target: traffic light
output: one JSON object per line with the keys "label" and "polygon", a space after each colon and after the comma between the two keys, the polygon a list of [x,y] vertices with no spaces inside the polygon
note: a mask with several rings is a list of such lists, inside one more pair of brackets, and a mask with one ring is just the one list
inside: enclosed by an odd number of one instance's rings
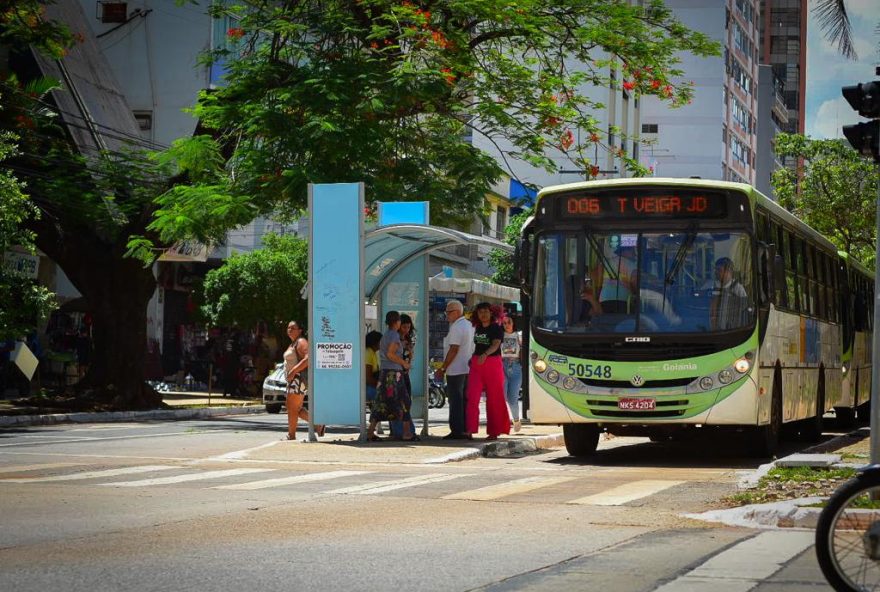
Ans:
{"label": "traffic light", "polygon": [[867,118],[875,118],[880,117],[880,80],[856,85],[842,87],[842,94],[852,108],[858,112],[860,116]]}
{"label": "traffic light", "polygon": [[871,156],[876,162],[880,163],[880,120],[873,120],[873,121],[844,126],[842,130],[844,135],[851,145],[858,151],[865,156]]}
{"label": "traffic light", "polygon": [[[873,119],[873,121],[844,126],[842,130],[844,135],[851,145],[863,155],[872,157],[876,163],[880,163],[880,118],[880,80],[842,87],[842,94],[852,108],[858,112],[860,116]],[[880,68],[876,74],[880,75]]]}

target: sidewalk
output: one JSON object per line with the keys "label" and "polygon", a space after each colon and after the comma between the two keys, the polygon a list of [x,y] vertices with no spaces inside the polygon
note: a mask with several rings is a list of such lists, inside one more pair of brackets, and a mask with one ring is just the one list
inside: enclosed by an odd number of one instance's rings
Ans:
{"label": "sidewalk", "polygon": [[[481,457],[499,457],[524,454],[547,448],[556,448],[565,446],[559,426],[538,426],[523,424],[521,432],[490,442],[485,441],[485,432],[476,435],[473,440],[442,440],[449,430],[445,424],[429,424],[427,436],[422,434],[422,422],[417,418],[416,426],[421,442],[406,442],[386,440],[375,442],[361,441],[358,426],[329,426],[325,435],[316,442],[308,442],[306,427],[301,424],[297,441],[288,441],[280,428],[277,441],[242,453],[232,453],[222,458],[273,461],[289,461],[323,463],[381,464],[396,463],[435,464]],[[60,413],[48,414],[28,414],[26,410],[0,407],[0,428],[77,423],[98,423],[124,421],[183,420],[247,414],[265,413],[265,408],[260,399],[234,398],[200,392],[170,391],[163,394],[163,402],[170,408],[147,411]]]}
{"label": "sidewalk", "polygon": [[473,440],[444,440],[443,436],[449,433],[448,426],[440,424],[429,425],[428,436],[422,435],[421,420],[416,420],[417,433],[422,440],[416,442],[387,440],[387,429],[382,441],[376,442],[361,441],[357,428],[343,426],[336,428],[329,426],[324,436],[317,442],[308,442],[305,430],[301,426],[297,441],[289,441],[282,438],[279,442],[245,452],[247,460],[317,462],[363,464],[437,464],[483,457],[495,458],[533,453],[543,449],[564,447],[563,437],[558,426],[551,426],[523,424],[522,430],[489,442],[485,440],[484,425]]}

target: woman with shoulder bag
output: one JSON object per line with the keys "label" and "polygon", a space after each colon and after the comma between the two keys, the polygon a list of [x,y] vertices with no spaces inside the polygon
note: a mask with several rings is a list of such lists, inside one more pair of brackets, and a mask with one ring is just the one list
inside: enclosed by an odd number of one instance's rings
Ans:
{"label": "woman with shoulder bag", "polygon": [[[290,345],[284,353],[284,362],[286,377],[288,383],[286,401],[288,420],[288,440],[295,440],[299,419],[309,422],[310,418],[308,410],[303,408],[304,399],[307,392],[307,374],[309,345],[298,322],[293,320],[287,326],[287,334],[291,341]],[[315,431],[318,436],[324,436],[325,425],[315,425]]]}

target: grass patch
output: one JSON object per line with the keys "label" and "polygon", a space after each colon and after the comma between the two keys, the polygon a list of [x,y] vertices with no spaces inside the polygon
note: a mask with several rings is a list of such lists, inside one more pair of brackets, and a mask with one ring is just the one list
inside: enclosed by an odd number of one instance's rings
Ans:
{"label": "grass patch", "polygon": [[775,467],[759,480],[755,488],[728,496],[722,500],[728,507],[774,502],[807,497],[828,497],[843,483],[857,475],[857,470],[853,468]]}

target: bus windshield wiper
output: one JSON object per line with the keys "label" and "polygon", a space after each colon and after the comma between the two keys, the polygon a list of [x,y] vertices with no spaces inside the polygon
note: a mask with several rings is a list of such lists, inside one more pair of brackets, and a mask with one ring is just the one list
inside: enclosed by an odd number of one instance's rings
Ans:
{"label": "bus windshield wiper", "polygon": [[672,267],[668,271],[665,277],[665,285],[670,285],[674,283],[674,277],[685,259],[688,250],[693,243],[697,235],[696,228],[692,227],[688,232],[687,236],[679,248],[674,258]]}
{"label": "bus windshield wiper", "polygon": [[604,269],[612,279],[616,280],[618,279],[616,271],[613,268],[610,262],[606,257],[603,251],[599,246],[595,238],[588,232],[586,235],[591,247],[597,255]]}

